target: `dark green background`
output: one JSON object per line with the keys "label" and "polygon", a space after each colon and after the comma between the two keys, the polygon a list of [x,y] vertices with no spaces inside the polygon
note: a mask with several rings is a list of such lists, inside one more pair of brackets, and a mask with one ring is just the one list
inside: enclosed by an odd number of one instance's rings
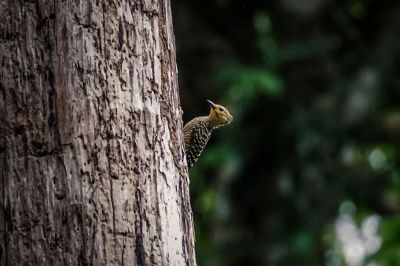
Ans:
{"label": "dark green background", "polygon": [[225,105],[236,118],[232,124],[215,131],[200,160],[190,171],[192,204],[195,218],[197,259],[200,266],[229,265],[354,266],[342,255],[346,248],[339,239],[335,229],[341,218],[351,222],[360,229],[370,216],[379,221],[377,235],[382,241],[377,252],[368,255],[361,265],[400,266],[400,173],[399,169],[400,115],[400,1],[277,0],[273,1],[237,0],[172,0],[176,40],[181,99],[184,112],[184,122],[209,112],[206,99]]}

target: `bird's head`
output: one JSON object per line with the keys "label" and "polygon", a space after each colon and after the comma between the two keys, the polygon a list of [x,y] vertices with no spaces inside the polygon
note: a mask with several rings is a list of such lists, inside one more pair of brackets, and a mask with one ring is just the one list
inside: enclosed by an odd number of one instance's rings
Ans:
{"label": "bird's head", "polygon": [[215,104],[209,100],[207,100],[211,110],[210,109],[209,119],[214,129],[223,125],[229,124],[233,121],[233,117],[225,107],[221,105]]}

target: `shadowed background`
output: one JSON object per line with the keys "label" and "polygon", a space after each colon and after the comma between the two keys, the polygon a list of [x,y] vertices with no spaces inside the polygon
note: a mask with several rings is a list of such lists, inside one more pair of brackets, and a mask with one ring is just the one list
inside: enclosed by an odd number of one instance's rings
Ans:
{"label": "shadowed background", "polygon": [[180,80],[180,91],[185,123],[196,116],[209,114],[206,98],[225,105],[236,118],[232,124],[215,131],[201,158],[191,171],[191,197],[195,221],[198,265],[271,265],[383,266],[400,265],[400,173],[399,168],[400,120],[400,1],[277,0],[273,1],[229,0],[174,0],[172,4]]}

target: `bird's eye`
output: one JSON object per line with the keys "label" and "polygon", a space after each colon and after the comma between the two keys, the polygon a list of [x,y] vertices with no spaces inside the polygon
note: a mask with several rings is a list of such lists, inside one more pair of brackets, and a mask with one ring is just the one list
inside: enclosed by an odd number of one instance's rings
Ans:
{"label": "bird's eye", "polygon": [[218,110],[222,112],[223,110],[224,109],[220,107]]}

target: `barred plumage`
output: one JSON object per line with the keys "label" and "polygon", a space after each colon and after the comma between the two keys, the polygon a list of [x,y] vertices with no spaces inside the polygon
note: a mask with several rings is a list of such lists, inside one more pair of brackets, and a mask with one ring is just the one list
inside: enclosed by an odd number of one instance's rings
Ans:
{"label": "barred plumage", "polygon": [[184,126],[184,131],[185,149],[187,164],[190,169],[200,156],[203,150],[211,136],[212,130],[221,126],[231,123],[233,119],[228,110],[224,107],[220,105],[215,104],[208,100],[211,109],[209,116],[204,116],[195,118],[189,122]]}

